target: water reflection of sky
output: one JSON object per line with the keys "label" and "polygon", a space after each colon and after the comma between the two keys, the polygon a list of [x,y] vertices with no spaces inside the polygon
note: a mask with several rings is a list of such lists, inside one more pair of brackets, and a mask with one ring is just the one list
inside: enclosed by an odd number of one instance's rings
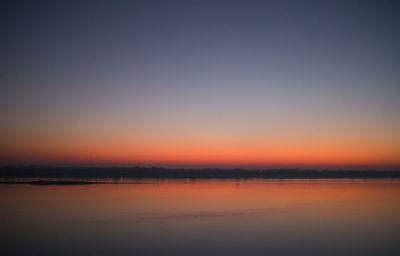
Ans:
{"label": "water reflection of sky", "polygon": [[262,180],[247,182],[226,181],[222,182],[205,181],[190,183],[175,182],[162,183],[127,184],[123,185],[113,184],[73,186],[0,185],[0,202],[2,206],[0,235],[3,241],[0,246],[5,255],[24,254],[89,255],[208,255],[228,254],[235,255],[297,254],[366,255],[397,255],[400,251],[397,239],[400,234],[400,183],[380,180],[335,182],[317,181],[266,182]]}

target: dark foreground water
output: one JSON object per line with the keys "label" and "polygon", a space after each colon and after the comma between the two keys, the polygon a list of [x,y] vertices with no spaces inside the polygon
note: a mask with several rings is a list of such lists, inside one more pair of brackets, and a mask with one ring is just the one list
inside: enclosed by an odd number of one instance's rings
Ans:
{"label": "dark foreground water", "polygon": [[400,255],[400,180],[282,180],[223,181],[149,180],[138,184],[112,184],[49,186],[37,186],[24,184],[12,185],[0,185],[0,255],[6,255],[284,255]]}

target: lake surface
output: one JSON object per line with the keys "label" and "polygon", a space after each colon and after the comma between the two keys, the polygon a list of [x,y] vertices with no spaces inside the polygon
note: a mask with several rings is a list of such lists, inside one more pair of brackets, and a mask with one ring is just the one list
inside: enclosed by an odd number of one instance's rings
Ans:
{"label": "lake surface", "polygon": [[26,184],[0,185],[0,255],[304,255],[400,255],[400,180],[254,180],[245,181],[225,180],[148,180],[133,184],[107,184],[52,186],[35,186]]}

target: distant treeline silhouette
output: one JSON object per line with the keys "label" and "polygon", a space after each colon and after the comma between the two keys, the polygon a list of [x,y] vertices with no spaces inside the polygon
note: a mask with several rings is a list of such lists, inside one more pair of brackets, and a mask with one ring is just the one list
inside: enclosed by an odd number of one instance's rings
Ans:
{"label": "distant treeline silhouette", "polygon": [[215,169],[211,168],[205,169],[174,169],[158,167],[153,167],[149,168],[143,167],[68,167],[34,166],[2,166],[0,169],[0,177],[3,178],[111,178],[115,179],[120,178],[133,178],[137,179],[146,178],[150,178],[161,179],[166,178],[209,179],[239,179],[262,178],[290,179],[299,178],[393,178],[400,178],[400,171],[358,170],[317,170],[295,169],[273,169],[257,170],[235,169]]}

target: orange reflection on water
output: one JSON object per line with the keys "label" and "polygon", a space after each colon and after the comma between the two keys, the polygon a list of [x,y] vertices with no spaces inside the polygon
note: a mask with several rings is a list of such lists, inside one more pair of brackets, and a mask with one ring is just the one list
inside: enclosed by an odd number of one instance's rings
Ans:
{"label": "orange reflection on water", "polygon": [[[111,213],[116,209],[122,212],[127,211],[147,213],[162,212],[230,211],[242,211],[262,209],[276,209],[302,207],[324,207],[324,205],[337,206],[350,205],[356,203],[366,204],[370,208],[378,207],[383,203],[391,203],[391,209],[399,210],[400,194],[400,185],[397,181],[389,180],[370,180],[364,181],[356,180],[352,181],[348,180],[288,180],[284,181],[274,180],[224,181],[179,180],[149,181],[144,180],[141,184],[109,184],[74,186],[34,186],[28,185],[0,186],[1,203],[13,202],[22,206],[37,208],[37,204],[45,206],[54,202],[63,202],[62,208],[70,204],[79,205],[80,209],[87,209],[87,211],[99,216]],[[67,210],[69,213],[80,210],[72,208]]]}
{"label": "orange reflection on water", "polygon": [[0,185],[0,236],[8,239],[5,249],[24,255],[39,248],[43,251],[51,250],[56,255],[81,254],[121,254],[141,252],[141,255],[159,255],[165,252],[184,255],[207,255],[216,250],[225,255],[264,255],[271,250],[289,255],[314,253],[325,256],[329,251],[334,255],[397,255],[400,250],[398,243],[400,224],[400,180],[260,180],[254,179],[237,181],[233,180],[141,180],[139,184],[112,184],[61,186]]}

